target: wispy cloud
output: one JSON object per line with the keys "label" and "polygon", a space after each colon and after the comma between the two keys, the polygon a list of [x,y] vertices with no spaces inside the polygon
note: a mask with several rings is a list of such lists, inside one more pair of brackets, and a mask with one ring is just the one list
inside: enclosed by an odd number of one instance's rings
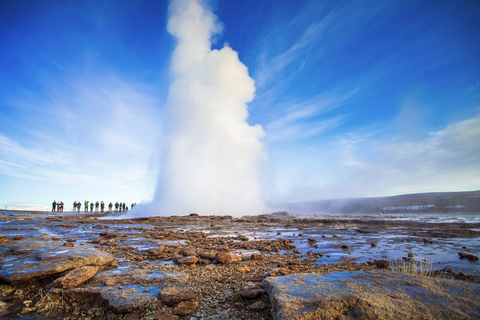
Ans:
{"label": "wispy cloud", "polygon": [[[310,51],[310,47],[314,45],[320,41],[322,34],[331,20],[332,16],[330,14],[319,22],[315,22],[309,25],[295,42],[284,50],[280,52],[276,52],[273,57],[267,52],[271,50],[267,45],[263,53],[259,55],[260,59],[256,75],[256,86],[260,89],[267,85],[270,81],[274,80],[278,83],[278,79],[282,71],[289,65],[293,63],[297,66],[295,73],[300,72],[304,66],[303,60],[307,57]],[[282,73],[281,81],[288,82],[294,74],[290,74],[286,80]]]}
{"label": "wispy cloud", "polygon": [[[323,174],[309,181],[316,180],[317,184],[303,185],[291,189],[287,198],[301,201],[306,200],[368,196],[381,196],[415,192],[447,191],[458,190],[473,190],[479,188],[480,164],[480,115],[471,118],[449,124],[445,128],[430,132],[424,139],[406,139],[399,140],[398,136],[387,136],[383,138],[372,133],[354,132],[341,136],[329,144],[329,153],[325,155],[321,167],[316,169]],[[337,172],[336,176],[329,176],[329,172]]]}
{"label": "wispy cloud", "polygon": [[342,94],[331,92],[324,93],[307,100],[297,103],[292,101],[291,104],[283,103],[272,109],[276,111],[271,114],[266,116],[264,125],[267,136],[266,140],[270,142],[285,141],[297,141],[306,139],[334,129],[342,125],[349,118],[345,114],[333,116],[327,114],[328,112],[339,108],[359,90],[357,89]]}
{"label": "wispy cloud", "polygon": [[148,179],[150,158],[158,140],[161,127],[161,120],[158,103],[153,93],[144,85],[127,81],[116,75],[79,75],[65,79],[64,83],[49,84],[44,91],[44,95],[26,94],[9,101],[10,108],[20,114],[22,118],[10,119],[13,129],[8,132],[0,129],[0,170],[1,174],[28,179],[37,179],[75,185],[100,185],[107,186],[118,185],[127,181],[131,182]]}

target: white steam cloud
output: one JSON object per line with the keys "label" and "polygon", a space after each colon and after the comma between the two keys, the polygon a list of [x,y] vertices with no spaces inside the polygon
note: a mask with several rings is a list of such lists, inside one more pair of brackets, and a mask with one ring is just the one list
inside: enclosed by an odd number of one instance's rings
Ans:
{"label": "white steam cloud", "polygon": [[177,42],[172,56],[171,71],[173,78],[168,97],[169,117],[165,155],[155,198],[146,210],[151,214],[185,214],[196,212],[201,214],[230,215],[256,214],[264,210],[264,202],[262,198],[262,171],[267,158],[261,138],[265,135],[261,125],[250,126],[247,122],[248,115],[247,104],[254,98],[255,90],[254,80],[249,76],[247,67],[239,60],[237,52],[225,45],[221,50],[211,50],[211,38],[221,30],[221,26],[216,20],[216,16],[202,5],[199,0],[173,0],[170,5],[170,15],[167,27],[168,32],[176,38]]}

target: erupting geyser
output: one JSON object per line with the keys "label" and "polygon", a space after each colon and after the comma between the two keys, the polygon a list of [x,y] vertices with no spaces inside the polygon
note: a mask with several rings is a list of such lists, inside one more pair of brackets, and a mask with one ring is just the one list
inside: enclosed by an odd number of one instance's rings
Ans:
{"label": "erupting geyser", "polygon": [[226,45],[220,50],[211,50],[211,37],[222,30],[213,13],[202,6],[199,0],[173,0],[170,5],[170,13],[167,29],[177,40],[171,63],[171,71],[173,78],[167,102],[169,110],[167,143],[155,197],[147,211],[151,214],[187,214],[194,211],[203,214],[219,214],[238,215],[259,213],[265,208],[262,196],[262,170],[267,157],[260,139],[265,135],[261,125],[250,126],[246,121],[248,117],[247,103],[254,98],[255,89],[254,80],[249,76],[247,67],[239,60],[237,52]]}

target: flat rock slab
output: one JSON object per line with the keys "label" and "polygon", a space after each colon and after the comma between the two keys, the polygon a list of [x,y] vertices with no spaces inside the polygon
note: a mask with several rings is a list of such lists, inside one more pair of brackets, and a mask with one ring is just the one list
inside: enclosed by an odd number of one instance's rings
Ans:
{"label": "flat rock slab", "polygon": [[329,274],[294,274],[283,276],[266,278],[262,284],[268,291],[272,305],[272,314],[275,320],[294,319],[298,320],[315,319],[452,319],[480,319],[480,285],[467,282],[425,277],[409,274],[384,271],[360,271],[358,272],[337,272]]}
{"label": "flat rock slab", "polygon": [[109,253],[88,246],[74,247],[65,247],[58,243],[35,241],[34,243],[28,242],[14,244],[15,246],[3,251],[0,257],[0,280],[12,283],[19,283],[33,281],[51,276],[56,275],[69,270],[84,266],[108,267],[116,261],[115,257]]}
{"label": "flat rock slab", "polygon": [[[115,313],[127,313],[147,305],[156,299],[161,290],[167,286],[174,284],[184,283],[186,280],[184,274],[166,274],[153,270],[145,270],[139,269],[129,270],[113,269],[96,274],[89,282],[88,286],[69,289],[63,292],[66,299],[70,301],[82,300],[86,297],[93,299],[103,299]],[[56,288],[51,291],[57,293],[61,290]]]}

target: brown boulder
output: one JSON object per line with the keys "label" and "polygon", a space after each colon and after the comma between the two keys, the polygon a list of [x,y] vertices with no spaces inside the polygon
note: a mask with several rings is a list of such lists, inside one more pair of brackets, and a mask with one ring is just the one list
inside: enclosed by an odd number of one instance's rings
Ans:
{"label": "brown boulder", "polygon": [[242,259],[239,255],[229,252],[218,252],[216,255],[216,259],[219,263],[224,264],[229,264],[241,261]]}
{"label": "brown boulder", "polygon": [[174,305],[182,301],[189,300],[193,300],[195,297],[195,293],[194,291],[190,289],[177,287],[178,286],[174,286],[172,287],[168,287],[161,290],[159,294],[159,298],[164,304],[169,305]]}
{"label": "brown boulder", "polygon": [[240,296],[244,298],[251,299],[255,299],[264,293],[266,291],[261,287],[261,283],[257,283],[249,282],[244,286],[240,292]]}
{"label": "brown boulder", "polygon": [[390,262],[385,260],[374,260],[373,263],[377,268],[384,269],[389,269],[390,267]]}
{"label": "brown boulder", "polygon": [[173,312],[178,315],[189,315],[197,311],[198,307],[198,302],[194,301],[182,301],[174,308]]}
{"label": "brown boulder", "polygon": [[181,265],[194,265],[198,262],[198,258],[195,256],[188,256],[183,258],[182,258],[177,261],[178,264]]}
{"label": "brown boulder", "polygon": [[181,252],[183,256],[195,256],[196,254],[195,250],[194,250],[190,248],[184,248]]}
{"label": "brown boulder", "polygon": [[265,258],[266,257],[262,254],[252,254],[251,257],[252,260],[261,260]]}

